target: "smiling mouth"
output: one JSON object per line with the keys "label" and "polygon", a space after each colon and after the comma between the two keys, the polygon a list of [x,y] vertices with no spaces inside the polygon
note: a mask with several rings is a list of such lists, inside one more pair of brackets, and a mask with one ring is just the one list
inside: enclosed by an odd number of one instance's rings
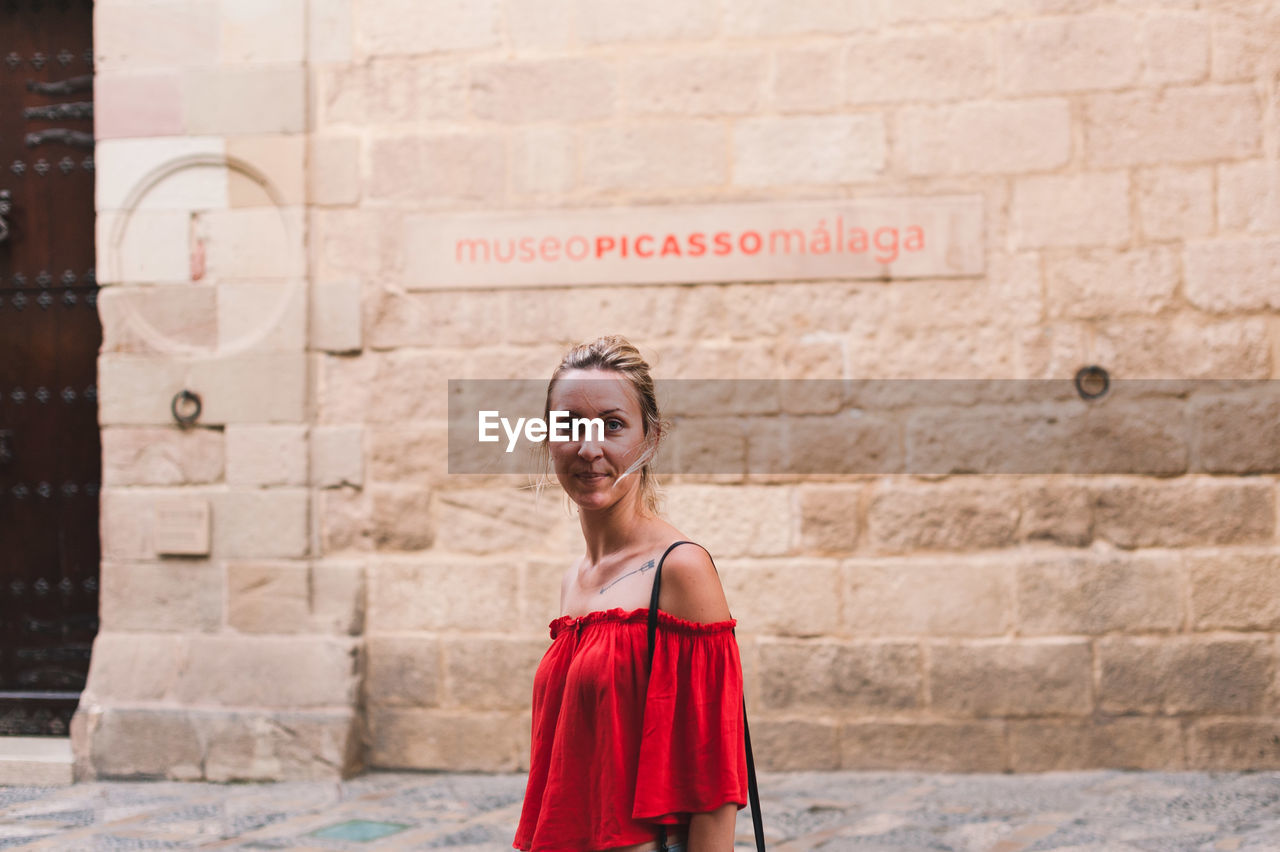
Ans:
{"label": "smiling mouth", "polygon": [[575,476],[583,479],[592,480],[600,478],[605,478],[608,474],[600,473],[580,473]]}

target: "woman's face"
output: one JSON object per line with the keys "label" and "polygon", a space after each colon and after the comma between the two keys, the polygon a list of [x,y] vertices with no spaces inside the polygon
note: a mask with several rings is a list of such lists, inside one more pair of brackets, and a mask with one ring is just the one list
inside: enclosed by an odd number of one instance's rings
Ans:
{"label": "woman's face", "polygon": [[550,411],[568,411],[570,420],[597,418],[603,422],[603,436],[598,425],[581,424],[575,440],[549,442],[550,449],[557,478],[568,495],[585,511],[607,508],[637,490],[641,471],[635,471],[621,480],[622,475],[645,450],[645,434],[639,404],[625,377],[613,371],[575,369],[564,372],[554,386],[550,399]]}

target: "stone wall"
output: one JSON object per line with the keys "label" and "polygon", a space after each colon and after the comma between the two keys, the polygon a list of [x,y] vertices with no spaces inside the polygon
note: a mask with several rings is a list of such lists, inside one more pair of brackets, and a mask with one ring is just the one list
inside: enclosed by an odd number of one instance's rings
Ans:
{"label": "stone wall", "polygon": [[[445,380],[547,377],[567,343],[618,332],[642,346],[660,378],[1065,378],[1093,362],[1120,378],[1280,378],[1280,15],[1266,2],[987,0],[980,2],[756,0],[457,2],[438,0],[109,0],[96,5],[101,311],[103,626],[74,734],[82,773],[222,778],[307,776],[372,767],[516,770],[527,767],[531,678],[558,610],[558,577],[581,543],[555,492],[540,501],[508,480],[445,474]],[[1090,767],[1255,768],[1280,766],[1280,552],[1276,538],[1280,411],[1244,405],[1259,429],[1233,435],[1230,421],[1196,421],[1197,439],[1247,442],[1247,459],[1225,471],[1106,475],[794,478],[688,477],[667,487],[668,516],[715,555],[740,630],[756,759],[763,769],[903,768],[1044,770]],[[405,263],[421,213],[654,204],[960,194],[983,198],[987,272],[982,278],[420,290]],[[213,541],[206,557],[157,556],[149,523],[156,499],[174,496],[209,500]],[[205,414],[191,430],[173,426],[169,399],[185,386],[203,395]]]}

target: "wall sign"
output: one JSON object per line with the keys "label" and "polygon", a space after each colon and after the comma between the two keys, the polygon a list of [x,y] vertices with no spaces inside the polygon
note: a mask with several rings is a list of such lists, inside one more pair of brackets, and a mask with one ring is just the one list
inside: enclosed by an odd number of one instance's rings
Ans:
{"label": "wall sign", "polygon": [[566,210],[535,210],[480,214],[414,215],[406,217],[406,283],[410,290],[584,284],[612,284],[833,279],[873,279],[980,276],[984,272],[983,199],[980,195],[680,206],[654,206]]}

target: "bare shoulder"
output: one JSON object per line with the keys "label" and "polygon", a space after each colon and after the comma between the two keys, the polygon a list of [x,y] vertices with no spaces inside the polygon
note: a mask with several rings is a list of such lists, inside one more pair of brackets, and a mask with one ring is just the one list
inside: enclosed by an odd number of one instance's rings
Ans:
{"label": "bare shoulder", "polygon": [[696,622],[718,622],[732,618],[718,573],[707,551],[693,543],[677,547],[669,552],[663,565],[660,609],[680,618]]}

